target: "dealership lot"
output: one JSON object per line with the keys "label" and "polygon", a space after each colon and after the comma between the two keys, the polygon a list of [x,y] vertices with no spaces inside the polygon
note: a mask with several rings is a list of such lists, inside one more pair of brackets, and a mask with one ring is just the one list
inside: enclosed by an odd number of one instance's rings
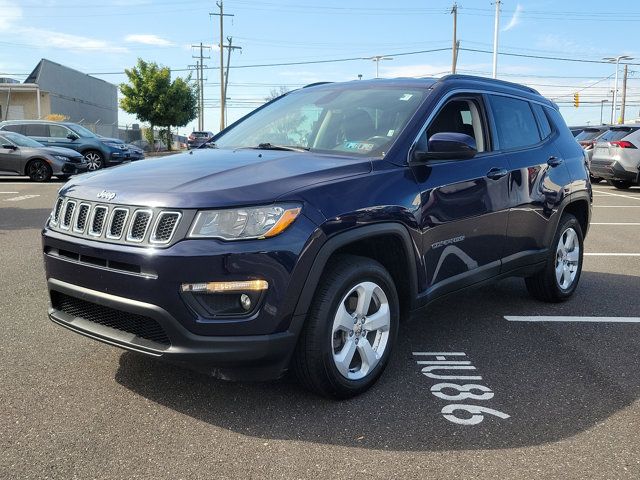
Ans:
{"label": "dealership lot", "polygon": [[401,326],[400,339],[388,370],[374,388],[361,397],[341,403],[322,400],[304,391],[289,378],[275,383],[229,384],[100,344],[53,325],[46,317],[47,300],[38,231],[48,215],[61,182],[39,184],[8,178],[0,180],[0,236],[2,240],[0,294],[2,345],[0,349],[0,397],[3,407],[0,423],[0,478],[230,478],[338,477],[405,478],[638,478],[640,474],[640,355],[640,188],[620,191],[602,183],[595,186],[592,226],[585,244],[586,253],[581,284],[574,298],[558,306],[532,301],[520,279],[512,279],[451,299],[443,299]]}

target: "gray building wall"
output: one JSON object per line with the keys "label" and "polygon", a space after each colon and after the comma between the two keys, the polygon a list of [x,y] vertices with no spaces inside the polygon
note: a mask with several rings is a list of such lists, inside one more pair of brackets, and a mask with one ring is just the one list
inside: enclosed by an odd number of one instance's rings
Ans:
{"label": "gray building wall", "polygon": [[68,116],[70,121],[86,124],[96,124],[109,136],[117,130],[118,115],[117,86],[43,58],[24,83],[37,83],[42,90],[50,93],[50,112]]}

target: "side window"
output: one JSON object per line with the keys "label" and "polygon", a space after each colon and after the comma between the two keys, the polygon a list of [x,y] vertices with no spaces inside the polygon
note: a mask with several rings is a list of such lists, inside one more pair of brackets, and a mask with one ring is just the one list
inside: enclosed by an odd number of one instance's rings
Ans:
{"label": "side window", "polygon": [[487,150],[484,134],[485,130],[484,126],[483,115],[478,102],[474,99],[453,99],[444,105],[433,120],[427,129],[425,138],[421,139],[425,144],[433,134],[445,132],[462,133],[470,136],[475,139],[478,152],[483,152]]}
{"label": "side window", "polygon": [[490,95],[490,100],[499,141],[501,149],[505,150],[530,146],[538,143],[541,139],[536,121],[532,110],[528,101],[497,95]]}
{"label": "side window", "polygon": [[58,125],[49,125],[49,136],[53,138],[66,138],[67,136],[70,132],[65,127]]}
{"label": "side window", "polygon": [[532,104],[532,107],[536,116],[541,132],[543,140],[551,135],[552,131],[551,124],[550,126],[549,120],[544,111],[543,107],[539,104]]}
{"label": "side window", "polygon": [[49,132],[48,125],[44,124],[39,124],[36,123],[32,124],[25,124],[25,131],[24,135],[32,137],[49,137]]}

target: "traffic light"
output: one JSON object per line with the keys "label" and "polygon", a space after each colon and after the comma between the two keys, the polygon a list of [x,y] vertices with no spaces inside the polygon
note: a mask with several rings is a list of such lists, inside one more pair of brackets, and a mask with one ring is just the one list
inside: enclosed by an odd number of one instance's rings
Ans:
{"label": "traffic light", "polygon": [[577,108],[579,107],[579,93],[574,93],[574,107]]}

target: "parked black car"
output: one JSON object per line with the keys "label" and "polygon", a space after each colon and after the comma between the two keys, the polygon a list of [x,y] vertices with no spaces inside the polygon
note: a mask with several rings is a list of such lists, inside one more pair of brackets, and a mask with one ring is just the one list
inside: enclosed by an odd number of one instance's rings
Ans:
{"label": "parked black car", "polygon": [[32,181],[42,182],[47,181],[53,176],[66,180],[71,175],[85,172],[88,168],[86,161],[82,155],[73,150],[64,148],[46,147],[38,142],[22,135],[8,131],[0,131],[0,175],[28,175]]}
{"label": "parked black car", "polygon": [[375,80],[318,85],[296,90],[264,105],[217,135],[209,147],[157,161],[139,162],[73,180],[61,190],[43,232],[45,267],[51,300],[50,319],[68,329],[115,346],[193,367],[225,379],[274,379],[291,367],[305,386],[323,395],[345,399],[369,388],[384,371],[397,336],[400,318],[419,308],[428,319],[430,302],[446,294],[463,295],[461,290],[509,276],[521,276],[533,297],[550,302],[566,301],[576,290],[582,269],[583,241],[589,227],[592,195],[584,153],[565,124],[556,106],[531,88],[496,80],[454,75],[438,79]]}
{"label": "parked black car", "polygon": [[199,148],[203,144],[211,140],[214,136],[213,132],[207,131],[194,131],[188,136],[187,143],[187,148],[192,149]]}

